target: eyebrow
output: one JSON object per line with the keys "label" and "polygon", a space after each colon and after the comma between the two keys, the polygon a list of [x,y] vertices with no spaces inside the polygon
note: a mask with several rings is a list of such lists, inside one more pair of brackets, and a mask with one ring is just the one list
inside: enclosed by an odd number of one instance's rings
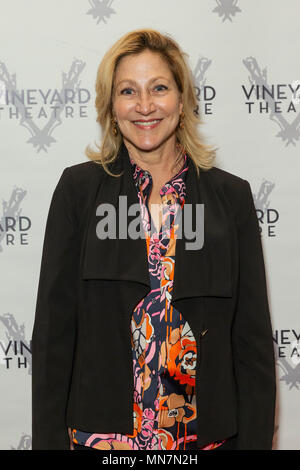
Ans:
{"label": "eyebrow", "polygon": [[[124,82],[128,83],[133,85],[137,83],[133,80],[129,79],[124,79],[120,81],[116,84],[116,88],[117,87]],[[168,82],[170,82],[170,80],[165,77],[161,76],[151,78],[149,82],[151,83],[158,80],[163,79],[167,81]]]}

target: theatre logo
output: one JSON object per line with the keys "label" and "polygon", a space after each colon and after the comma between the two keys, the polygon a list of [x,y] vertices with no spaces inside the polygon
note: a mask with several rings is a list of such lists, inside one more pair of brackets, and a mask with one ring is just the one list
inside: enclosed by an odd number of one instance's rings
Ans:
{"label": "theatre logo", "polygon": [[11,446],[11,450],[31,450],[32,446],[32,439],[31,435],[24,433],[23,433],[19,440],[19,441],[16,447],[15,446]]}
{"label": "theatre logo", "polygon": [[2,213],[0,216],[0,253],[4,251],[4,246],[29,245],[29,235],[32,223],[30,217],[27,216],[21,213],[21,204],[26,195],[27,191],[21,188],[17,187],[12,190],[12,191],[8,200],[2,199]]}
{"label": "theatre logo", "polygon": [[295,146],[300,136],[300,115],[298,101],[300,89],[300,85],[299,81],[295,80],[290,83],[273,83],[268,80],[266,68],[262,69],[254,57],[249,57],[243,60],[244,65],[247,70],[250,83],[241,85],[244,102],[246,109],[249,114],[259,114],[267,116],[274,124],[277,131],[276,136],[287,146],[291,144]]}
{"label": "theatre logo", "polygon": [[280,381],[282,381],[288,386],[289,390],[295,388],[299,391],[300,387],[300,331],[293,329],[284,329],[280,330],[276,330],[273,334],[273,338],[275,350],[276,363],[280,373]]}
{"label": "theatre logo", "polygon": [[9,313],[6,313],[0,316],[0,369],[7,370],[26,369],[31,376],[32,372],[32,365],[31,342],[25,339],[25,327],[24,323],[19,325],[13,315]]}
{"label": "theatre logo", "polygon": [[87,14],[92,16],[94,18],[92,19],[97,19],[97,24],[98,24],[102,21],[107,24],[107,19],[109,19],[111,15],[116,13],[114,9],[110,8],[113,2],[113,0],[89,0],[91,7],[87,12]]}
{"label": "theatre logo", "polygon": [[279,214],[278,210],[271,205],[270,199],[270,195],[276,185],[270,181],[264,179],[259,188],[258,192],[253,195],[254,202],[259,223],[259,227],[261,235],[268,237],[276,237],[276,228],[279,218]]}
{"label": "theatre logo", "polygon": [[232,19],[236,14],[241,12],[241,10],[238,5],[238,0],[215,0],[217,6],[213,9],[213,13],[217,13],[220,18],[221,16],[223,22],[227,20],[231,21],[232,23]]}
{"label": "theatre logo", "polygon": [[21,89],[17,86],[16,73],[10,73],[5,64],[0,61],[0,121],[5,119],[17,121],[22,126],[26,128],[30,136],[26,142],[34,147],[37,152],[43,151],[46,152],[49,147],[56,142],[55,136],[55,129],[60,126],[67,120],[77,118],[88,118],[87,106],[90,100],[90,94],[89,90],[80,86],[80,76],[85,66],[83,61],[75,59],[71,65],[68,71],[62,73],[60,88],[53,88],[43,89],[35,86],[31,88]]}
{"label": "theatre logo", "polygon": [[201,112],[198,104],[195,110],[196,114],[201,116],[203,112],[205,115],[209,114],[213,114],[213,102],[216,96],[216,91],[214,87],[207,84],[207,79],[206,74],[208,69],[211,65],[212,61],[205,57],[199,57],[195,67],[193,71],[194,84],[197,101],[203,103],[202,107]]}

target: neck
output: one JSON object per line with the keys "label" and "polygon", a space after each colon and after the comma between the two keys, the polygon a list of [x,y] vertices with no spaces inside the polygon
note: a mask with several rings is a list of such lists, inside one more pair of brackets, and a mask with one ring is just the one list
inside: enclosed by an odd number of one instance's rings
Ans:
{"label": "neck", "polygon": [[175,139],[169,143],[168,141],[162,146],[152,151],[144,151],[137,148],[129,142],[124,140],[124,143],[127,148],[129,155],[139,167],[150,172],[151,175],[154,182],[157,181],[168,180],[178,172],[183,164],[184,160],[184,155],[181,151],[181,147],[177,145]]}

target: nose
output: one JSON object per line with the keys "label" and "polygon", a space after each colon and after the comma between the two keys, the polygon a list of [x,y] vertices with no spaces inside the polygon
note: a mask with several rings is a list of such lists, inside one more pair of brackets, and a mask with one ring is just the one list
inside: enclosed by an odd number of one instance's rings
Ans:
{"label": "nose", "polygon": [[155,111],[155,104],[153,101],[153,97],[146,91],[138,95],[136,106],[136,111],[144,115],[147,115]]}

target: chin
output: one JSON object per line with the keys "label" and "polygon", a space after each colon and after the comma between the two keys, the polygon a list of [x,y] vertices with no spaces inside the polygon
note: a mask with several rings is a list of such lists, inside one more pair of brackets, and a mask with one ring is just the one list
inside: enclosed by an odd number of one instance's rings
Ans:
{"label": "chin", "polygon": [[141,151],[148,152],[156,150],[161,146],[164,144],[167,139],[166,137],[166,139],[162,139],[150,141],[133,140],[127,139],[132,146]]}
{"label": "chin", "polygon": [[145,144],[135,145],[139,150],[147,152],[153,151],[157,149],[161,146],[161,143],[156,143],[158,144]]}

